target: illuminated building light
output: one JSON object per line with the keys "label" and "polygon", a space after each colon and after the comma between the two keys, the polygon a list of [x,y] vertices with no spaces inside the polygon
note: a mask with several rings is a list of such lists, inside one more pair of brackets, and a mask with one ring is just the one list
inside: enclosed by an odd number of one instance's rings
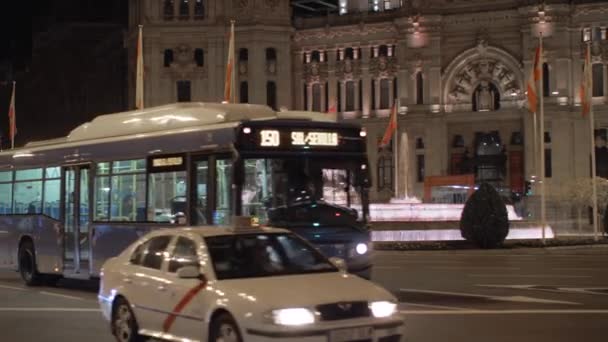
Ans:
{"label": "illuminated building light", "polygon": [[[459,229],[431,229],[427,230],[416,230],[372,231],[372,241],[377,242],[402,242],[425,241],[457,241],[464,240]],[[506,239],[511,240],[538,239],[542,238],[542,226],[534,226],[536,227],[516,228],[511,228]],[[553,230],[550,226],[546,226],[545,233],[545,237],[549,239],[555,238]]]}
{"label": "illuminated building light", "polygon": [[[370,204],[370,221],[375,222],[401,222],[430,221],[459,221],[465,204],[450,204],[428,203],[416,203],[394,202],[392,203],[374,203]],[[508,220],[513,221],[521,221],[522,217],[518,216],[515,212],[513,205],[507,205]],[[360,207],[352,206],[355,209],[361,210]]]}

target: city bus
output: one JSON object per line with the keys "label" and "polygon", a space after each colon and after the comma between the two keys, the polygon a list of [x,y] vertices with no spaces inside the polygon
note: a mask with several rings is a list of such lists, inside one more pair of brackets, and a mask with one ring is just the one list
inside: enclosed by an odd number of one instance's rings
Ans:
{"label": "city bus", "polygon": [[0,265],[18,270],[27,285],[56,282],[59,278],[98,279],[103,261],[116,255],[143,234],[158,228],[207,225],[228,226],[235,216],[250,216],[255,224],[286,228],[302,236],[327,255],[344,259],[350,271],[369,278],[371,272],[368,191],[369,181],[365,131],[353,124],[337,122],[335,115],[311,112],[275,111],[266,106],[245,104],[179,103],[140,110],[103,115],[77,127],[66,137],[27,144],[23,147],[0,153]]}

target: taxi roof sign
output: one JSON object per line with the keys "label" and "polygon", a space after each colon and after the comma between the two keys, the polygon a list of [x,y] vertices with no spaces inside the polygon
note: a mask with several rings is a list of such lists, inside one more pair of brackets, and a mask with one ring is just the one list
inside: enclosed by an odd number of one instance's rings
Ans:
{"label": "taxi roof sign", "polygon": [[257,217],[245,216],[234,216],[233,219],[233,224],[234,230],[250,230],[254,229],[255,230],[259,229],[259,220]]}

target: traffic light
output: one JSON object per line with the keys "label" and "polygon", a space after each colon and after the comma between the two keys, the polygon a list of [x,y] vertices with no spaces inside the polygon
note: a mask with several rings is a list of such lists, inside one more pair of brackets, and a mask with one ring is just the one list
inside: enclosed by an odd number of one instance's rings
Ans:
{"label": "traffic light", "polygon": [[524,195],[526,196],[530,196],[533,195],[532,188],[532,183],[529,181],[525,181]]}

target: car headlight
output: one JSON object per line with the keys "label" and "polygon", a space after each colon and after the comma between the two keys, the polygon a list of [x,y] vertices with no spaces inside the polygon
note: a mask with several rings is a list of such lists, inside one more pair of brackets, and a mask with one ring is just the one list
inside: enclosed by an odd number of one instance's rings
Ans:
{"label": "car headlight", "polygon": [[293,326],[299,326],[304,325],[311,324],[315,322],[315,314],[312,310],[305,308],[290,308],[286,309],[272,310],[272,318],[274,323],[278,325]]}
{"label": "car headlight", "polygon": [[368,252],[368,248],[367,244],[363,243],[358,243],[355,248],[357,254],[362,255],[366,254]]}
{"label": "car headlight", "polygon": [[370,308],[374,317],[378,318],[382,318],[389,317],[395,314],[397,308],[397,304],[392,302],[386,301],[378,301],[376,302],[371,302],[370,304]]}

